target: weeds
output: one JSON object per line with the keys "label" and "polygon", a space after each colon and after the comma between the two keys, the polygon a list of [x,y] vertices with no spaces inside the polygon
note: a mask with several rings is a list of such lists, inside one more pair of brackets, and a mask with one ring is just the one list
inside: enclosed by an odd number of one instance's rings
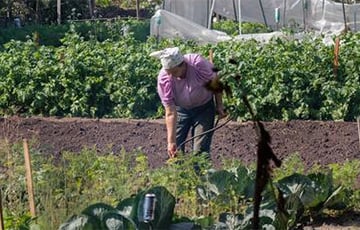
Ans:
{"label": "weeds", "polygon": [[[103,202],[114,206],[120,201],[153,186],[165,186],[176,198],[175,215],[179,217],[190,217],[196,219],[209,216],[216,217],[223,212],[240,212],[245,209],[246,203],[237,201],[234,195],[234,188],[224,188],[219,199],[200,200],[196,190],[200,185],[207,187],[206,176],[211,170],[211,163],[201,156],[180,155],[176,161],[169,161],[162,167],[154,169],[149,169],[147,157],[139,149],[129,153],[122,149],[119,153],[111,153],[104,155],[99,155],[95,149],[85,149],[79,153],[63,152],[58,159],[47,157],[31,148],[34,189],[36,201],[36,206],[38,215],[36,219],[31,219],[29,215],[25,179],[25,171],[21,144],[11,145],[2,140],[0,152],[0,164],[8,167],[7,177],[0,177],[6,229],[16,229],[20,226],[29,226],[36,223],[41,229],[47,229],[51,226],[55,229],[73,214],[79,212],[95,202]],[[340,183],[350,189],[359,174],[359,161],[353,161],[342,164],[333,164],[329,165],[336,183]],[[274,170],[274,180],[278,180],[295,172],[304,173],[304,167],[299,156],[295,154],[284,160],[283,168]],[[351,203],[353,207],[359,208],[360,190],[356,190],[351,193]],[[202,171],[198,176],[194,170],[195,161],[201,165]],[[224,162],[224,167],[233,168],[234,162]]]}

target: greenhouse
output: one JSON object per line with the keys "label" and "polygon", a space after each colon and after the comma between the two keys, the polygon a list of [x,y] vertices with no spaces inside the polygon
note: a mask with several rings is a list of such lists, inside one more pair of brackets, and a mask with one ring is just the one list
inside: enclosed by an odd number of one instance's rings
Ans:
{"label": "greenhouse", "polygon": [[[158,11],[153,16],[151,22],[151,34],[159,37],[170,38],[176,37],[188,39],[194,39],[200,42],[214,42],[232,39],[230,36],[222,32],[211,30],[211,25],[218,17],[237,21],[239,24],[239,34],[235,39],[258,38],[267,40],[271,37],[279,35],[281,30],[285,28],[290,28],[294,31],[300,34],[306,31],[314,31],[317,33],[329,35],[334,34],[339,34],[347,28],[347,30],[355,31],[359,30],[359,19],[357,15],[360,4],[345,4],[328,0],[271,0],[267,1],[237,0],[228,1],[210,0],[166,0]],[[262,23],[267,27],[271,28],[274,32],[266,34],[242,34],[242,22],[253,22]]]}

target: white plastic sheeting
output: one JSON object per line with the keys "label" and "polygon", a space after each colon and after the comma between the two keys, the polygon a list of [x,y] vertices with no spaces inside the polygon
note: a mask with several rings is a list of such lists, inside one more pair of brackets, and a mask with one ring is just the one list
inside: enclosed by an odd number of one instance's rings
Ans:
{"label": "white plastic sheeting", "polygon": [[[182,17],[164,10],[158,10],[152,18],[151,18],[150,35],[157,37],[158,39],[165,38],[176,38],[188,40],[192,40],[198,42],[199,44],[216,43],[223,41],[234,40],[248,40],[253,39],[263,43],[267,43],[271,39],[275,37],[280,37],[290,39],[302,39],[306,34],[305,32],[301,32],[290,35],[279,31],[269,33],[247,34],[243,34],[233,37],[229,36],[225,33],[220,31],[212,30],[190,21]],[[332,36],[341,32],[332,32],[322,33],[318,31],[314,31],[312,35],[318,36],[322,36],[325,44],[329,45],[333,44]]]}
{"label": "white plastic sheeting", "polygon": [[212,30],[207,29],[207,28],[195,23],[180,16],[172,13],[165,10],[158,10],[155,14],[151,19],[150,34],[159,38],[178,38],[190,40],[194,40],[200,43],[216,43],[220,41],[230,40],[232,38],[223,32]]}
{"label": "white plastic sheeting", "polygon": [[207,0],[164,0],[164,10],[175,13],[176,14],[184,18],[196,23],[205,27],[207,27],[208,19],[210,12],[210,7],[211,1]]}
{"label": "white plastic sheeting", "polygon": [[[300,29],[312,29],[325,32],[332,31],[336,31],[344,29],[344,18],[342,4],[329,0],[164,0],[164,9],[192,21],[205,27],[209,27],[209,23],[213,13],[232,19],[239,21],[258,22],[263,23],[275,30],[284,27],[296,27]],[[345,12],[347,24],[350,29],[355,31],[359,30],[360,24],[359,8],[360,4],[345,4]],[[279,23],[275,19],[275,12],[276,8],[280,14]]]}
{"label": "white plastic sheeting", "polygon": [[[337,3],[330,0],[165,0],[163,4],[163,10],[158,10],[151,20],[151,26],[150,33],[155,36],[167,38],[178,38],[195,40],[201,43],[215,43],[221,41],[233,39],[255,39],[261,41],[267,41],[274,36],[285,36],[280,32],[276,32],[264,34],[241,34],[241,22],[259,22],[271,27],[274,31],[278,31],[282,28],[290,28],[297,32],[296,36],[304,31],[311,31],[317,34],[325,35],[325,39],[333,35],[341,33],[345,28],[344,16],[342,3]],[[213,13],[231,19],[239,21],[239,35],[234,38],[222,32],[210,30]],[[344,4],[344,7],[347,27],[352,31],[356,31],[360,30],[360,15],[358,15],[360,8],[360,4]],[[279,17],[277,18],[275,12],[277,11]]]}

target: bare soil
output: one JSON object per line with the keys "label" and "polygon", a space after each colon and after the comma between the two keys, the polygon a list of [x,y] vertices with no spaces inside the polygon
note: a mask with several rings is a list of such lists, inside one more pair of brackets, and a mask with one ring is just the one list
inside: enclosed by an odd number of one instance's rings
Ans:
{"label": "bare soil", "polygon": [[[64,151],[79,152],[85,147],[95,147],[99,153],[119,152],[122,148],[129,152],[139,148],[148,156],[150,168],[160,167],[167,161],[166,145],[166,132],[164,120],[95,119],[73,118],[54,118],[32,117],[27,118],[17,117],[9,117],[0,119],[0,139],[6,138],[12,142],[20,141],[24,138],[36,140],[36,148],[45,154],[59,155]],[[360,147],[358,126],[357,122],[313,121],[296,120],[287,122],[278,121],[274,122],[264,122],[265,127],[269,132],[272,138],[271,146],[274,152],[280,159],[284,159],[297,152],[308,169],[315,164],[326,165],[332,163],[342,163],[346,161],[360,158]],[[254,127],[252,122],[231,122],[215,131],[212,146],[211,155],[214,166],[219,166],[224,159],[237,159],[246,164],[254,163],[256,159],[257,138]],[[357,214],[318,224],[324,227],[313,227],[309,229],[336,229],[342,228],[347,229],[360,229],[360,218],[359,214]],[[224,122],[220,120],[219,125]],[[358,187],[359,183],[353,185]],[[347,225],[350,220],[351,224]]]}
{"label": "bare soil", "polygon": [[[37,140],[38,144],[37,148],[41,151],[48,154],[58,154],[64,151],[78,152],[85,147],[95,147],[99,152],[106,153],[110,151],[117,153],[123,148],[130,152],[135,149],[140,149],[148,155],[150,167],[158,167],[164,164],[167,159],[166,146],[166,132],[164,120],[138,120],[114,119],[55,118],[32,117],[28,118],[16,117],[0,118],[0,139],[6,138],[12,142],[20,140],[24,138]],[[283,159],[295,153],[299,154],[305,165],[309,168],[315,164],[326,165],[332,163],[340,163],[354,159],[360,159],[360,147],[358,127],[356,122],[313,121],[302,121],[298,120],[286,122],[264,122],[265,127],[269,132],[272,138],[272,149],[279,158]],[[256,159],[257,138],[254,127],[252,122],[230,122],[214,132],[211,154],[214,165],[218,166],[223,159],[235,159],[240,160],[246,164],[253,163]],[[191,148],[189,142],[187,149]],[[222,121],[217,125],[221,125]]]}

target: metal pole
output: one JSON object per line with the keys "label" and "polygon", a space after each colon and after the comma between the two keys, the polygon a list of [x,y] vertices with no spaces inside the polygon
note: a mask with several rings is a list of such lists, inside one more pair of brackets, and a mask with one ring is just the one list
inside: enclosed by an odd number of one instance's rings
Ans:
{"label": "metal pole", "polygon": [[241,0],[238,0],[238,8],[239,14],[238,12],[239,18],[239,35],[243,34],[242,33],[242,21],[241,6]]}
{"label": "metal pole", "polygon": [[345,34],[347,31],[347,27],[346,16],[345,7],[344,0],[342,0],[342,6],[343,14],[344,22],[345,30]]}
{"label": "metal pole", "polygon": [[212,23],[212,15],[214,10],[215,2],[217,0],[212,0],[212,3],[209,15],[208,24],[208,29],[211,29]]}
{"label": "metal pole", "polygon": [[285,23],[286,19],[285,21],[286,13],[286,5],[287,1],[285,0],[283,0],[283,17],[282,15],[283,21],[283,27],[285,27]]}
{"label": "metal pole", "polygon": [[[322,20],[325,20],[326,7],[325,2],[326,1],[322,1]],[[320,30],[320,34],[321,33],[323,32],[323,27],[324,29],[323,25]]]}
{"label": "metal pole", "polygon": [[308,5],[307,0],[303,0],[302,2],[303,10],[303,18],[304,30],[306,30],[306,25],[307,11],[307,6],[308,8],[307,3]]}
{"label": "metal pole", "polygon": [[259,0],[259,4],[261,9],[264,22],[265,26],[268,27],[267,20],[266,22],[266,17],[264,11],[262,3],[262,0]]}
{"label": "metal pole", "polygon": [[354,31],[357,31],[357,21],[356,23],[357,17],[357,8],[355,8],[354,15]]}
{"label": "metal pole", "polygon": [[233,8],[235,20],[239,20],[238,19],[236,11],[236,7],[235,0],[231,1],[233,2]]}

